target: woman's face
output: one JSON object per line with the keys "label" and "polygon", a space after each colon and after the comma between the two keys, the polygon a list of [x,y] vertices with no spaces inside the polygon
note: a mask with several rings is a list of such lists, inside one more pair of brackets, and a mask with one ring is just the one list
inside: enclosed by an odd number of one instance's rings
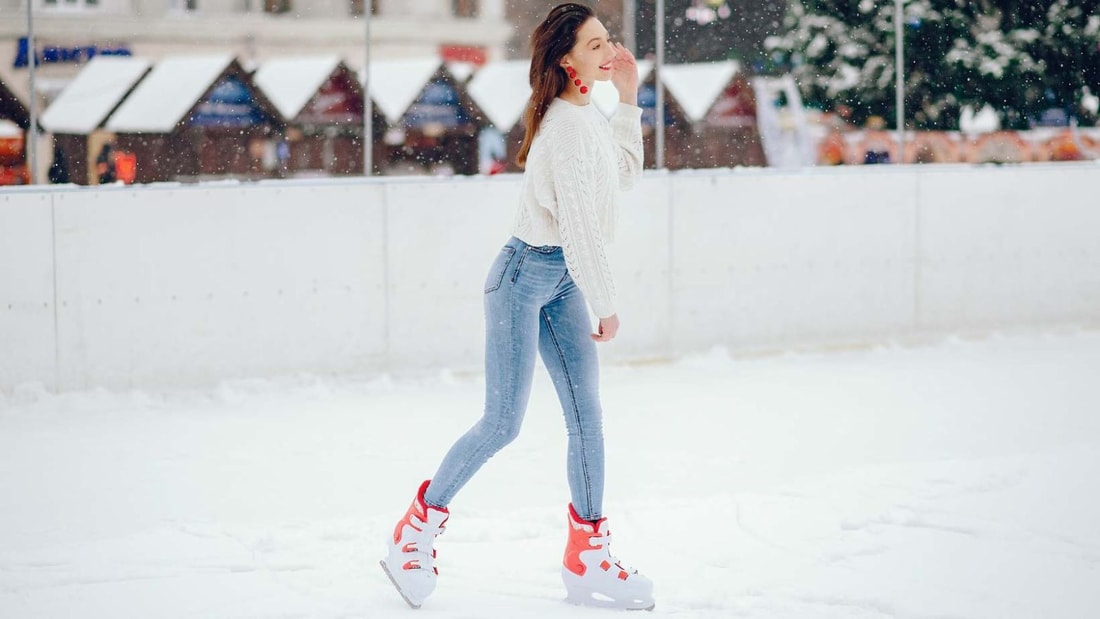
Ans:
{"label": "woman's face", "polygon": [[571,66],[577,73],[577,77],[586,84],[590,84],[594,81],[606,81],[611,79],[613,61],[616,55],[615,48],[611,45],[609,35],[607,31],[598,19],[591,17],[577,31],[575,46],[562,58],[562,67]]}

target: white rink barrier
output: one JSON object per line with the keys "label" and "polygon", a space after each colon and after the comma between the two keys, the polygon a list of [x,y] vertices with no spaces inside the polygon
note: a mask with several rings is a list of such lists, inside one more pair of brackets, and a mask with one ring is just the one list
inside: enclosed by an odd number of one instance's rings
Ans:
{"label": "white rink barrier", "polygon": [[[56,390],[208,384],[222,379],[296,374],[347,374],[481,368],[483,352],[482,286],[488,266],[508,236],[519,176],[438,179],[404,178],[91,188],[30,188],[0,192],[0,391],[35,382]],[[1091,163],[1009,167],[868,167],[790,171],[749,169],[648,174],[624,200],[615,254],[621,336],[599,350],[609,360],[663,359],[724,345],[736,352],[858,344],[933,334],[1100,324],[1100,168]]]}

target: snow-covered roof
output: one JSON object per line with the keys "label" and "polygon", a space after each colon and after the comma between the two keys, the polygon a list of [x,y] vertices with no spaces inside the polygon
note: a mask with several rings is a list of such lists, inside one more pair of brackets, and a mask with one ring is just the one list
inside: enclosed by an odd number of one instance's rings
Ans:
{"label": "snow-covered roof", "polygon": [[448,70],[459,82],[464,82],[477,70],[478,65],[472,62],[466,61],[449,61],[445,63]]}
{"label": "snow-covered roof", "polygon": [[54,133],[86,135],[100,127],[123,98],[148,71],[151,63],[144,58],[100,55],[93,58],[69,84],[43,114],[41,121],[43,128]]}
{"label": "snow-covered roof", "polygon": [[732,61],[665,65],[659,78],[692,122],[701,121],[723,90],[739,71],[739,63]]}
{"label": "snow-covered roof", "polygon": [[[596,82],[592,90],[591,99],[605,116],[610,116],[614,111],[618,104],[619,100],[618,92],[610,82]],[[639,83],[643,82],[652,70],[653,62],[646,60],[639,60],[636,62],[639,75]]]}
{"label": "snow-covered roof", "polygon": [[473,77],[467,85],[467,90],[470,96],[499,131],[506,133],[518,122],[523,113],[531,92],[529,82],[530,60],[510,60],[489,63],[482,67]]}
{"label": "snow-covered roof", "polygon": [[0,119],[0,138],[14,138],[23,136],[23,129],[19,127],[16,123],[6,119]]}
{"label": "snow-covered roof", "polygon": [[113,131],[163,133],[171,132],[233,61],[233,56],[228,54],[167,57],[160,61],[111,117],[106,127]]}
{"label": "snow-covered roof", "polygon": [[285,119],[295,119],[305,106],[337,68],[341,61],[337,55],[314,56],[274,58],[263,62],[252,78],[254,83],[272,103]]}
{"label": "snow-covered roof", "polygon": [[430,79],[440,68],[442,61],[436,57],[423,59],[371,61],[370,66],[369,95],[389,124],[396,125],[415,101]]}

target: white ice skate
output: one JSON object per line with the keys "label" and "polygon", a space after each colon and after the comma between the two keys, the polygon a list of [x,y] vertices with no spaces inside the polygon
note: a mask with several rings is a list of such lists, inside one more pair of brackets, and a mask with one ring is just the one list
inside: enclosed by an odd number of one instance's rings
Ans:
{"label": "white ice skate", "polygon": [[655,606],[652,581],[631,568],[625,567],[610,554],[609,547],[611,540],[605,517],[594,523],[580,519],[571,503],[569,509],[569,537],[563,561],[562,576],[567,592],[567,601],[576,604],[630,610],[652,610]]}
{"label": "white ice skate", "polygon": [[424,494],[429,484],[430,480],[423,483],[404,517],[396,525],[392,539],[388,541],[388,555],[379,563],[402,597],[413,608],[419,608],[427,597],[434,591],[438,572],[434,564],[436,553],[433,547],[435,537],[442,533],[449,513],[446,509],[440,509],[427,505],[424,500]]}

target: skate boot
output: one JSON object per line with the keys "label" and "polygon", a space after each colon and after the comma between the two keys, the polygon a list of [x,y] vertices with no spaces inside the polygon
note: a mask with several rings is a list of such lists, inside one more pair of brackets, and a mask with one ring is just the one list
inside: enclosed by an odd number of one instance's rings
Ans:
{"label": "skate boot", "polygon": [[605,517],[594,523],[581,519],[571,503],[569,509],[569,537],[563,561],[562,576],[567,592],[567,601],[575,604],[632,610],[652,610],[655,604],[652,592],[653,586],[652,581],[631,568],[624,566],[609,553],[611,538]]}
{"label": "skate boot", "polygon": [[434,591],[438,571],[434,565],[436,553],[433,547],[435,537],[444,531],[444,525],[449,515],[448,510],[428,506],[424,500],[424,494],[430,482],[426,480],[421,486],[406,514],[396,525],[392,539],[388,541],[388,555],[379,563],[404,600],[413,608],[419,608],[424,601]]}

